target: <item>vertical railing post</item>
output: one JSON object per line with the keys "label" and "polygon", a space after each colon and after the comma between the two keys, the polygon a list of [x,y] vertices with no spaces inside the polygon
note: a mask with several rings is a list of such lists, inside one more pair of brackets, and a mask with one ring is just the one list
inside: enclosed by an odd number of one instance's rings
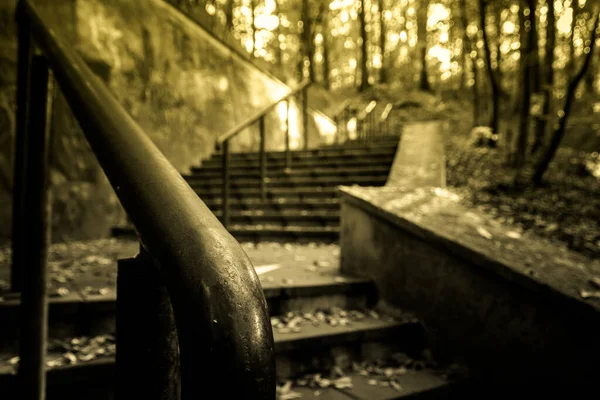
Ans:
{"label": "vertical railing post", "polygon": [[267,180],[266,163],[267,165],[265,146],[266,146],[265,129],[265,117],[266,116],[262,115],[259,120],[260,144],[260,189],[261,199],[263,202],[266,201],[266,178]]}
{"label": "vertical railing post", "polygon": [[118,260],[116,326],[117,332],[116,375],[115,395],[117,400],[145,399],[152,400],[178,400],[180,396],[180,379],[178,341],[174,316],[169,295],[160,282],[158,264],[142,250],[140,255],[133,259]]}
{"label": "vertical railing post", "polygon": [[222,205],[221,203],[222,211],[222,223],[226,229],[228,228],[230,221],[229,209],[230,191],[230,180],[231,178],[230,163],[229,140],[225,140],[222,145]]}
{"label": "vertical railing post", "polygon": [[303,129],[304,145],[304,149],[308,149],[308,137],[309,139],[308,130],[308,86],[302,89],[302,117]]}
{"label": "vertical railing post", "polygon": [[289,119],[290,103],[290,99],[286,100],[286,126],[285,143],[286,159],[285,164],[285,168],[286,172],[290,172],[291,170],[291,165],[292,161],[290,147],[290,130]]}
{"label": "vertical railing post", "polygon": [[21,269],[21,279],[20,283],[21,295],[20,316],[21,320],[19,348],[20,363],[18,371],[19,379],[23,391],[19,398],[25,400],[41,400],[45,398],[45,385],[46,381],[45,364],[48,312],[47,289],[47,261],[51,227],[50,218],[50,204],[48,188],[50,127],[49,116],[52,104],[52,85],[47,61],[41,55],[32,58],[27,129],[28,130],[26,182],[28,187],[23,196],[23,208],[26,212],[21,216],[23,225],[20,239],[27,239],[27,251],[22,254],[17,267]]}
{"label": "vertical railing post", "polygon": [[24,198],[25,188],[27,183],[26,178],[27,161],[28,131],[27,127],[28,119],[30,72],[32,52],[31,38],[28,19],[17,8],[18,36],[17,86],[16,101],[16,127],[13,168],[12,230],[12,252],[11,275],[11,291],[18,293],[21,289],[20,281],[21,277],[20,270],[23,266],[23,258],[26,251],[25,240],[23,233],[25,226],[23,222],[25,217]]}

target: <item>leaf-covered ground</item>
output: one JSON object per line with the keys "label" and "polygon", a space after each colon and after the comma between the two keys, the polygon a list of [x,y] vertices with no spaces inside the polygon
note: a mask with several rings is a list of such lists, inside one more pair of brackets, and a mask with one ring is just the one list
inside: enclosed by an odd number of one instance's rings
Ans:
{"label": "leaf-covered ground", "polygon": [[600,259],[600,180],[584,171],[583,164],[589,157],[589,153],[582,153],[566,148],[560,149],[554,162],[550,167],[545,177],[547,182],[541,187],[526,186],[517,188],[513,184],[515,169],[506,166],[504,153],[500,150],[470,147],[464,138],[454,137],[447,141],[447,184],[458,194],[466,205],[475,207],[501,221],[535,233],[541,236],[566,243],[569,248],[593,259]]}

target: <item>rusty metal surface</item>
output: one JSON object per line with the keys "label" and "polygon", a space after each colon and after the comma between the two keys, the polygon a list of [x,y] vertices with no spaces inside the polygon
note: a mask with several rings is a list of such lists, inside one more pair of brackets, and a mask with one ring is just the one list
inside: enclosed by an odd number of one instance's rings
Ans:
{"label": "rusty metal surface", "polygon": [[45,25],[33,6],[27,1],[21,1],[18,10],[19,19],[29,19],[33,36],[52,66],[57,80],[102,167],[136,229],[145,248],[161,265],[160,273],[171,297],[178,330],[181,354],[182,399],[203,398],[207,392],[218,390],[222,398],[274,399],[275,395],[273,337],[265,299],[258,278],[250,261],[238,242],[231,236],[175,169],[141,129],[114,99],[108,90],[70,47]]}

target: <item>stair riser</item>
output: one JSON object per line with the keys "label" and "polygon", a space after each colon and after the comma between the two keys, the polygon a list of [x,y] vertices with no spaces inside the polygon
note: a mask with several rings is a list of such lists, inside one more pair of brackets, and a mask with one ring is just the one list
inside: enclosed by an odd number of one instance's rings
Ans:
{"label": "stair riser", "polygon": [[[342,168],[329,167],[317,168],[292,168],[288,174],[282,170],[270,170],[268,176],[273,179],[279,179],[291,177],[296,178],[323,177],[374,176],[383,175],[388,176],[390,165],[385,166],[357,168],[352,167]],[[218,179],[222,179],[222,173],[221,169],[207,170],[200,169],[190,175],[185,176],[186,180],[193,181],[193,180]],[[258,171],[237,170],[235,168],[231,173],[231,178],[236,179],[240,178],[247,179],[259,179],[260,175]]]}
{"label": "stair riser", "polygon": [[[267,199],[269,200],[278,197],[285,197],[293,200],[314,199],[325,198],[329,199],[338,195],[335,190],[328,188],[324,188],[327,190],[315,190],[315,188],[302,188],[289,188],[286,190],[276,190],[267,189]],[[230,199],[240,200],[255,199],[260,199],[260,192],[258,188],[246,188],[240,189],[236,188],[232,188],[230,192]],[[207,190],[194,190],[202,200],[209,200],[222,197],[220,189],[214,188]]]}
{"label": "stair riser", "polygon": [[287,231],[279,232],[280,231],[275,232],[267,230],[241,231],[230,229],[230,233],[239,241],[249,242],[272,241],[299,242],[315,242],[334,243],[339,240],[339,230],[328,232],[313,232],[309,231],[300,233]]}
{"label": "stair riser", "polygon": [[[271,315],[281,315],[291,311],[310,312],[320,308],[340,307],[346,309],[356,309],[375,306],[376,294],[371,284],[352,284],[350,285],[337,285],[330,287],[306,287],[282,289],[266,289],[265,294]],[[50,308],[48,338],[53,339],[82,336],[95,336],[115,333],[116,313],[116,304],[114,299],[100,303],[84,303],[68,305],[64,304],[51,303]],[[16,352],[18,348],[18,324],[17,307],[3,310],[1,315],[2,325],[0,332],[0,353]]]}
{"label": "stair riser", "polygon": [[[256,242],[260,241],[289,242],[299,243],[312,242],[335,243],[339,240],[339,230],[336,225],[334,230],[325,232],[319,231],[312,231],[308,230],[304,232],[276,231],[276,232],[265,229],[248,231],[244,230],[228,229],[234,238],[241,242]],[[137,238],[136,234],[134,230],[129,228],[113,228],[112,233],[112,237],[128,237]]]}
{"label": "stair riser", "polygon": [[[268,188],[288,188],[305,187],[309,185],[313,187],[326,187],[347,186],[355,184],[362,186],[384,186],[388,178],[384,176],[384,177],[368,179],[348,178],[342,178],[335,180],[322,181],[316,180],[312,182],[308,180],[304,180],[301,182],[288,182],[284,181],[270,182],[267,185]],[[192,188],[197,191],[203,190],[220,191],[222,186],[222,181],[204,182],[193,182],[189,183]],[[241,189],[258,188],[260,183],[258,180],[254,181],[245,180],[236,182],[234,179],[230,184],[230,189]]]}
{"label": "stair riser", "polygon": [[[346,166],[356,166],[360,165],[369,166],[389,166],[393,162],[394,154],[381,154],[383,155],[365,157],[342,159],[320,158],[315,158],[292,162],[291,169],[308,168],[320,168],[333,167],[342,168]],[[244,168],[248,170],[258,169],[259,165],[258,160],[251,160],[247,161],[241,160],[232,160],[230,164],[230,168]],[[193,168],[192,170],[196,171],[205,169],[222,170],[222,160],[211,160],[204,161],[201,168]],[[283,170],[286,166],[284,160],[267,160],[267,168],[275,170]]]}
{"label": "stair riser", "polygon": [[276,372],[278,380],[284,380],[302,376],[307,374],[322,373],[327,374],[336,365],[348,371],[352,366],[352,362],[375,361],[395,353],[401,352],[417,356],[423,349],[424,342],[418,338],[419,332],[416,330],[409,335],[407,333],[406,339],[398,337],[398,338],[370,341],[354,341],[346,343],[326,342],[317,346],[294,350],[276,355]]}
{"label": "stair riser", "polygon": [[[230,203],[229,208],[231,212],[242,211],[261,211],[270,213],[284,210],[285,211],[316,211],[323,212],[327,211],[339,213],[339,203],[307,204],[299,202],[288,204],[274,204]],[[205,201],[205,204],[214,212],[220,212],[222,208],[221,202],[213,201]]]}
{"label": "stair riser", "polygon": [[[276,370],[277,378],[282,380],[300,376],[305,374],[329,371],[336,365],[350,368],[353,361],[373,361],[380,357],[398,352],[413,353],[418,354],[423,348],[418,345],[403,345],[395,337],[394,340],[385,340],[367,341],[360,343],[353,342],[324,344],[297,350],[276,354]],[[61,375],[49,373],[48,380],[47,400],[115,400],[114,379],[115,367],[113,363],[92,370],[82,366],[75,368],[67,373],[62,371]],[[3,393],[17,393],[17,389],[13,382],[3,385]],[[80,371],[72,371],[76,369]]]}
{"label": "stair riser", "polygon": [[[307,152],[292,152],[291,161],[320,158],[331,158],[329,159],[342,158],[367,157],[375,155],[384,155],[393,154],[397,151],[397,146],[382,146],[384,147],[368,148],[359,148],[335,150],[323,149],[314,150]],[[256,160],[260,159],[260,153],[231,153],[230,157],[232,161],[243,160]],[[286,156],[285,152],[266,152],[267,160],[285,160]],[[222,160],[222,154],[215,154],[209,160]]]}
{"label": "stair riser", "polygon": [[[399,142],[399,138],[391,138],[388,140],[384,140],[373,142],[353,142],[347,145],[332,145],[316,149],[306,150],[292,150],[291,152],[293,157],[305,157],[318,154],[334,156],[339,154],[368,153],[386,151],[392,151],[396,149]],[[247,158],[258,157],[260,153],[259,151],[243,152],[232,152],[231,157],[245,157]],[[286,154],[283,150],[274,151],[266,150],[270,157],[279,158],[285,158]],[[221,157],[221,152],[213,154],[213,157]]]}

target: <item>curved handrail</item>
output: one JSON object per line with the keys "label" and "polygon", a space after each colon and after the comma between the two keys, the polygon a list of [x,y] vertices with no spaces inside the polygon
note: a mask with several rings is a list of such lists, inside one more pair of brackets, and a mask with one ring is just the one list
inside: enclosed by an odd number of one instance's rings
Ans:
{"label": "curved handrail", "polygon": [[23,0],[18,4],[17,17],[21,23],[28,24],[35,42],[49,62],[62,91],[119,199],[136,228],[146,249],[161,265],[161,274],[172,302],[178,332],[181,358],[182,399],[203,398],[213,390],[223,398],[275,399],[274,342],[265,297],[253,266],[238,242],[231,236],[150,139],[116,101],[109,91],[75,52],[47,26],[29,1]]}
{"label": "curved handrail", "polygon": [[246,128],[259,120],[259,119],[272,110],[280,103],[299,93],[301,91],[308,87],[312,82],[309,80],[304,80],[294,89],[282,97],[259,110],[251,116],[232,128],[220,135],[216,138],[217,147],[226,141],[234,137]]}

